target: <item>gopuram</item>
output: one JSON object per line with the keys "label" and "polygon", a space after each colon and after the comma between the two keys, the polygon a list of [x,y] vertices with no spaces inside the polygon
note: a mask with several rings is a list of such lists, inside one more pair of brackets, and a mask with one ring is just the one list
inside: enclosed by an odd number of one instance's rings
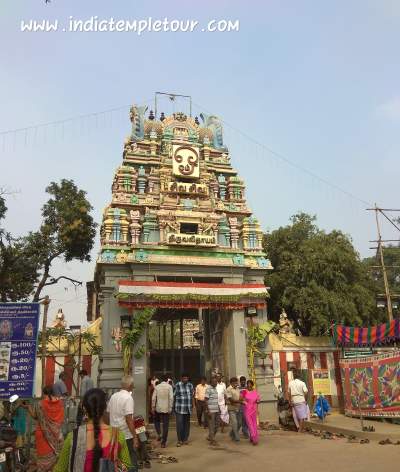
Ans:
{"label": "gopuram", "polygon": [[[223,141],[222,122],[215,116],[200,115],[201,121],[181,112],[166,116],[162,112],[158,118],[146,108],[133,106],[129,112],[133,130],[124,145],[122,165],[116,170],[112,186],[112,201],[105,209],[101,229],[101,249],[96,267],[94,284],[102,317],[102,352],[100,364],[99,386],[108,390],[118,388],[123,371],[121,345],[127,320],[146,307],[153,307],[155,312],[147,330],[142,336],[143,356],[133,357],[132,371],[135,381],[135,400],[138,410],[145,414],[145,392],[149,376],[167,373],[176,380],[184,370],[196,381],[202,375],[217,371],[222,372],[227,379],[233,375],[247,375],[246,330],[248,316],[265,317],[267,291],[263,279],[271,266],[262,249],[263,234],[245,199],[245,185],[231,165],[229,152]],[[199,331],[194,334],[200,346],[184,345],[185,323],[189,323],[191,331],[195,320]]]}

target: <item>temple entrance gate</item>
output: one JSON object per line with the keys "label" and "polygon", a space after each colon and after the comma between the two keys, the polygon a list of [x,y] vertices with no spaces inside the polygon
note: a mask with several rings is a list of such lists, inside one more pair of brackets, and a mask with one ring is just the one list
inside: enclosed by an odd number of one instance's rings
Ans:
{"label": "temple entrance gate", "polygon": [[[229,151],[223,142],[222,123],[216,116],[201,115],[202,122],[181,112],[166,116],[155,116],[152,111],[146,116],[147,107],[133,107],[130,112],[132,130],[124,145],[122,165],[116,170],[112,186],[112,201],[105,209],[101,229],[101,250],[96,266],[94,285],[102,318],[102,353],[100,357],[99,386],[108,390],[118,388],[123,371],[121,346],[127,317],[134,317],[142,308],[151,307],[157,309],[140,342],[143,346],[143,355],[135,357],[130,368],[135,380],[135,404],[139,412],[146,413],[145,391],[150,373],[169,372],[177,379],[183,370],[188,370],[195,379],[215,371],[222,372],[228,378],[233,375],[247,375],[246,335],[247,331],[246,315],[250,311],[260,319],[265,319],[267,290],[263,279],[271,266],[263,251],[262,244],[263,233],[245,200],[245,185],[231,165]],[[198,347],[189,338],[196,333],[196,323]]]}
{"label": "temple entrance gate", "polygon": [[204,354],[201,348],[200,331],[198,310],[192,310],[158,309],[150,323],[148,331],[149,370],[152,374],[159,378],[163,375],[167,375],[172,379],[179,379],[182,372],[187,372],[193,381],[197,381],[200,376],[204,375],[204,362],[202,362]]}

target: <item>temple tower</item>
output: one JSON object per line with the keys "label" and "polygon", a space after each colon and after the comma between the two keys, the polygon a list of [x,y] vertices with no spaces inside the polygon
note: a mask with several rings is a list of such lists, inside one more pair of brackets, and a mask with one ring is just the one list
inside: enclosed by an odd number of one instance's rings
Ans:
{"label": "temple tower", "polygon": [[[146,117],[147,108],[133,106],[130,111],[132,132],[125,142],[121,167],[116,170],[112,186],[112,200],[105,209],[101,229],[101,249],[96,267],[95,280],[103,320],[101,361],[99,383],[102,388],[118,388],[122,374],[122,357],[114,338],[121,336],[121,320],[148,305],[157,309],[150,327],[160,326],[158,350],[144,332],[143,345],[147,346],[147,352],[133,363],[137,406],[144,413],[146,380],[150,373],[164,371],[177,378],[183,369],[197,377],[217,370],[227,376],[247,374],[246,337],[246,315],[257,311],[259,319],[265,316],[267,293],[263,278],[271,265],[262,250],[262,232],[245,199],[245,185],[231,166],[229,152],[223,141],[222,124],[216,116],[201,115],[201,122],[180,112],[157,119],[152,112]],[[191,350],[183,343],[185,322],[192,337],[193,326],[199,326],[199,332],[194,334],[200,341],[200,350]]]}

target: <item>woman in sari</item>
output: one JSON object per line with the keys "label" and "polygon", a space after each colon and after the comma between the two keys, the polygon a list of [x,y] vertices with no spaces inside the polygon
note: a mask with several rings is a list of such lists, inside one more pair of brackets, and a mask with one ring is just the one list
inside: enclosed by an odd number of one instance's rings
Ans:
{"label": "woman in sari", "polygon": [[260,401],[260,396],[258,392],[254,389],[254,382],[251,380],[247,380],[247,389],[242,391],[241,396],[243,403],[243,412],[248,429],[250,441],[253,445],[257,445],[259,437],[258,433],[257,422],[257,406]]}
{"label": "woman in sari", "polygon": [[66,438],[63,447],[56,465],[53,472],[98,472],[100,467],[101,459],[110,459],[116,470],[128,470],[131,466],[131,460],[127,444],[123,433],[111,427],[105,423],[103,416],[106,410],[106,395],[104,391],[98,388],[94,388],[87,391],[82,402],[83,408],[88,418],[87,423],[80,426],[73,432],[69,433]]}
{"label": "woman in sari", "polygon": [[37,457],[37,469],[43,472],[52,472],[57,460],[60,451],[62,447],[63,439],[61,429],[64,418],[64,405],[62,400],[54,396],[52,386],[48,386],[43,389],[43,399],[39,402],[35,403],[33,407],[29,406],[28,410],[30,414],[37,422],[35,433],[35,437]]}

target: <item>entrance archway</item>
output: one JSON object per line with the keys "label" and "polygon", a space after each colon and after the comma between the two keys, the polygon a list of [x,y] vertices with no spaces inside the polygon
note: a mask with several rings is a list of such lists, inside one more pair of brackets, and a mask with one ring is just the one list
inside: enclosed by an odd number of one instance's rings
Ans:
{"label": "entrance archway", "polygon": [[149,326],[148,335],[148,343],[150,359],[149,372],[159,378],[163,375],[167,375],[175,381],[178,380],[183,372],[188,373],[193,382],[198,381],[201,376],[204,375],[204,363],[201,361],[204,355],[200,340],[201,337],[200,332],[198,309],[178,309],[158,308]]}

